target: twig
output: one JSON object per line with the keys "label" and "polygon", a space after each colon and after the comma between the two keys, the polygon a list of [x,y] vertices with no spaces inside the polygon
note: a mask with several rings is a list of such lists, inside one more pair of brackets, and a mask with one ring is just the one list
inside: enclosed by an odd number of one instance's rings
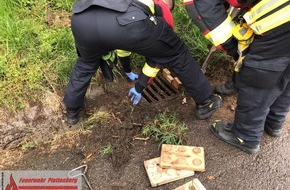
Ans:
{"label": "twig", "polygon": [[137,123],[132,123],[133,126],[142,127],[143,127],[143,124]]}
{"label": "twig", "polygon": [[133,140],[137,140],[146,141],[150,139],[149,137],[144,138],[138,137],[134,137]]}
{"label": "twig", "polygon": [[113,118],[117,120],[121,125],[122,123],[122,121],[113,114],[115,113],[112,113]]}

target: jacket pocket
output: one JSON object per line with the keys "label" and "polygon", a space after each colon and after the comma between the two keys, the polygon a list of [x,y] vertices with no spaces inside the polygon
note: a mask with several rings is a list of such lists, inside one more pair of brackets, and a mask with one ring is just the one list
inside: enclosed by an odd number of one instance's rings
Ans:
{"label": "jacket pocket", "polygon": [[135,7],[129,7],[128,11],[125,13],[117,17],[117,19],[119,24],[124,26],[125,25],[126,25],[136,22],[144,20],[148,18],[148,17],[144,12],[139,9]]}
{"label": "jacket pocket", "polygon": [[258,88],[272,88],[278,85],[283,74],[286,68],[287,67],[275,67],[277,68],[271,70],[267,69],[250,67],[244,65],[240,71],[237,75],[237,79],[236,83],[238,87],[242,84],[241,83]]}

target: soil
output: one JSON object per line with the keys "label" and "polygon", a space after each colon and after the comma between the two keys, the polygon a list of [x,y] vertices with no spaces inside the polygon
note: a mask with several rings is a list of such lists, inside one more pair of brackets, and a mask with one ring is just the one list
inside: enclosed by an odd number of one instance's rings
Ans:
{"label": "soil", "polygon": [[[88,164],[88,177],[92,186],[96,189],[151,189],[149,181],[146,175],[143,163],[146,160],[160,156],[160,143],[154,139],[149,139],[142,136],[142,128],[149,123],[160,113],[176,114],[179,121],[185,123],[188,128],[188,134],[183,145],[202,146],[207,143],[206,136],[204,141],[193,141],[194,136],[202,134],[198,131],[201,126],[205,128],[216,119],[232,120],[236,96],[224,97],[223,107],[216,112],[211,118],[204,121],[196,119],[194,115],[195,102],[181,90],[171,97],[167,97],[163,100],[150,103],[143,98],[137,106],[133,107],[127,96],[128,90],[134,85],[122,75],[118,75],[113,83],[104,82],[99,72],[92,82],[87,94],[86,107],[82,114],[79,124],[69,127],[65,122],[65,112],[62,103],[62,92],[54,93],[48,92],[42,104],[31,103],[26,110],[14,117],[2,110],[0,124],[0,158],[0,169],[9,170],[69,170],[84,164]],[[214,86],[221,84],[230,78],[230,68],[226,63],[224,67],[216,66],[210,66],[206,74]],[[113,146],[112,154],[102,155],[100,150],[109,144]],[[172,189],[177,184],[160,186],[160,189]],[[104,114],[92,119],[93,113],[109,113],[108,116]]]}

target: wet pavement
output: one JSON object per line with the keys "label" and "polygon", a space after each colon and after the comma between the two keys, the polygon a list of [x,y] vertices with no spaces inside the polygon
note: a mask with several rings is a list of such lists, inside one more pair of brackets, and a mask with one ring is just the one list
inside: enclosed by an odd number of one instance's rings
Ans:
{"label": "wet pavement", "polygon": [[[290,128],[288,123],[283,132],[283,136],[276,138],[270,137],[265,132],[261,144],[260,151],[254,155],[250,155],[241,151],[233,146],[229,145],[218,139],[213,135],[207,133],[212,133],[207,129],[203,128],[197,129],[199,133],[206,134],[204,137],[196,137],[192,143],[195,144],[198,142],[208,142],[208,144],[204,145],[206,152],[206,172],[202,173],[196,175],[202,182],[207,189],[234,190],[286,190],[290,189]],[[195,134],[194,130],[192,133]]]}

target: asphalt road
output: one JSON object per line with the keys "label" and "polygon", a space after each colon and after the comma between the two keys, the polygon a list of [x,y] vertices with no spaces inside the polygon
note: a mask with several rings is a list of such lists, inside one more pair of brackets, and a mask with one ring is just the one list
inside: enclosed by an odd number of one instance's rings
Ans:
{"label": "asphalt road", "polygon": [[[290,119],[289,114],[282,136],[277,138],[271,137],[265,133],[262,140],[260,150],[257,154],[251,155],[243,152],[232,146],[225,143],[214,136],[206,133],[212,133],[206,128],[196,128],[202,134],[207,134],[204,136],[196,136],[192,140],[194,144],[207,141],[208,143],[204,145],[206,152],[206,172],[198,174],[195,176],[200,179],[208,190],[218,190],[216,189],[225,190],[290,190]],[[196,134],[193,130],[192,134]]]}

